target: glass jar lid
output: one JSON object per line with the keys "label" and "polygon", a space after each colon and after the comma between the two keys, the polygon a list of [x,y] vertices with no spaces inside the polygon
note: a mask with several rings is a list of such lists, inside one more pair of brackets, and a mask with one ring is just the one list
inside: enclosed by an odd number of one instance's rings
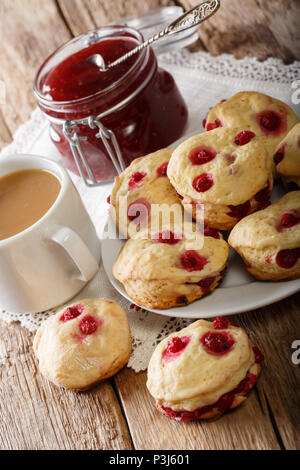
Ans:
{"label": "glass jar lid", "polygon": [[[145,40],[161,30],[174,21],[184,13],[184,8],[177,6],[172,6],[168,7],[164,7],[160,8],[138,17],[128,17],[119,19],[109,24],[122,24],[137,29],[142,33]],[[198,26],[196,26],[180,33],[162,38],[159,42],[152,44],[152,47],[155,51],[157,55],[185,47],[189,46],[198,40]]]}

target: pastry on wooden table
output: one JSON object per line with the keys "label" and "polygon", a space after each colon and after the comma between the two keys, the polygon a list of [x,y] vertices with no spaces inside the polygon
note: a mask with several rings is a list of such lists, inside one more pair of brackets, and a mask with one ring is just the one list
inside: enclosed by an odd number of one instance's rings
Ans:
{"label": "pastry on wooden table", "polygon": [[265,209],[249,216],[239,222],[230,233],[229,239],[229,243],[240,255],[243,259],[249,272],[258,279],[274,281],[295,279],[300,277],[300,190],[288,193],[277,202]]}
{"label": "pastry on wooden table", "polygon": [[275,151],[274,160],[278,174],[281,176],[284,184],[288,190],[296,190],[300,189],[300,123],[293,127],[283,140],[280,142]]}
{"label": "pastry on wooden table", "polygon": [[206,129],[207,131],[220,127],[234,127],[241,126],[245,129],[253,131],[257,136],[261,136],[266,147],[273,162],[273,157],[275,149],[279,143],[299,120],[293,110],[286,104],[279,100],[264,94],[252,91],[244,91],[236,94],[227,100],[223,100],[209,111],[206,121]]}
{"label": "pastry on wooden table", "polygon": [[157,151],[146,156],[135,159],[127,169],[120,175],[116,177],[110,199],[110,212],[121,234],[127,238],[134,236],[140,231],[151,225],[155,216],[155,207],[150,206],[157,204],[163,204],[174,207],[181,218],[183,210],[178,197],[167,176],[167,167],[172,153],[172,149],[166,148]]}
{"label": "pastry on wooden table", "polygon": [[158,344],[149,362],[147,386],[151,394],[156,399],[156,408],[167,417],[183,422],[194,421],[200,419],[215,419],[221,416],[225,411],[235,408],[245,401],[247,393],[252,389],[256,382],[261,369],[260,364],[263,360],[263,355],[257,347],[253,347],[246,332],[223,317],[217,317],[214,322],[199,320],[178,332],[173,333]]}
{"label": "pastry on wooden table", "polygon": [[132,347],[130,331],[125,311],[114,301],[102,299],[85,299],[75,304],[71,304],[46,320],[38,330],[34,339],[33,348],[39,362],[39,368],[44,377],[55,384],[74,391],[86,390],[101,381],[117,373],[128,361]]}
{"label": "pastry on wooden table", "polygon": [[[176,190],[181,195],[184,208],[198,220],[202,220],[203,216],[205,225],[222,230],[230,229],[242,218],[268,204],[273,185],[272,164],[261,138],[251,131],[240,128],[220,128],[191,137],[179,145],[172,154],[167,171],[170,181]],[[204,213],[196,210],[197,204],[204,206]]]}
{"label": "pastry on wooden table", "polygon": [[176,306],[182,306],[202,297],[215,289],[225,275],[227,263],[229,247],[217,231],[205,231],[206,236],[200,236],[194,229],[194,225],[188,222],[183,229],[176,226],[174,232],[163,226],[161,233],[151,233],[145,237],[141,233],[141,236],[127,241],[124,245],[113,267],[113,273],[116,279],[122,283],[127,293],[135,303],[143,307],[157,309],[164,309]]}

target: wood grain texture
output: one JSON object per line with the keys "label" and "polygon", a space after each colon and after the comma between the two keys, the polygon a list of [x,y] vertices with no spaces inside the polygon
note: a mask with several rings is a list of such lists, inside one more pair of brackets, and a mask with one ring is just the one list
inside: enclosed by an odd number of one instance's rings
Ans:
{"label": "wood grain texture", "polygon": [[[205,49],[214,55],[218,55],[225,52],[233,54],[238,58],[242,58],[246,56],[254,56],[263,61],[270,56],[281,58],[284,62],[289,63],[300,59],[300,31],[299,27],[300,17],[300,2],[296,0],[273,0],[268,2],[264,0],[221,0],[221,6],[217,14],[202,24],[199,29],[199,36]],[[197,4],[199,0],[180,0],[187,10]]]}
{"label": "wood grain texture", "polygon": [[59,6],[63,15],[73,34],[76,35],[91,29],[102,26],[108,23],[113,22],[120,18],[134,16],[139,16],[163,6],[173,5],[179,3],[171,0],[113,0],[57,0]]}
{"label": "wood grain texture", "polygon": [[300,293],[262,309],[256,310],[246,315],[241,315],[238,319],[240,324],[250,332],[250,338],[263,350],[265,357],[265,365],[260,384],[259,393],[261,400],[265,397],[269,405],[269,414],[273,421],[273,426],[277,431],[279,438],[286,449],[300,449],[300,436],[299,432],[300,412],[299,392],[300,382],[300,365],[292,364],[292,344],[294,340],[300,339],[300,327],[299,323],[300,311]]}
{"label": "wood grain texture", "polygon": [[10,133],[14,133],[20,125],[28,119],[31,111],[37,103],[33,93],[33,81],[38,68],[41,64],[54,49],[71,38],[71,34],[59,14],[55,1],[51,0],[41,2],[37,0],[1,0],[0,52],[1,78],[5,83],[7,94],[6,104],[0,107]]}
{"label": "wood grain texture", "polygon": [[35,357],[32,348],[33,335],[16,324],[7,325],[4,321],[0,324],[0,449],[75,449],[120,449],[124,450],[132,448],[128,429],[114,391],[108,380],[89,392],[76,394],[54,386],[48,382],[40,375]]}

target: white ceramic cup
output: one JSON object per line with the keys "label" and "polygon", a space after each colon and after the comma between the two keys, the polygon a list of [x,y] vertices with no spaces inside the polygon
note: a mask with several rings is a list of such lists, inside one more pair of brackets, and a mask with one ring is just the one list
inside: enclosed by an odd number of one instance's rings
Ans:
{"label": "white ceramic cup", "polygon": [[44,311],[66,302],[82,289],[87,282],[97,273],[100,256],[100,241],[97,236],[95,229],[78,193],[65,169],[59,164],[46,158],[30,155],[12,155],[0,161],[0,177],[15,171],[26,169],[41,169],[49,171],[59,179],[61,185],[61,189],[55,202],[45,215],[30,227],[11,237],[0,241],[0,308],[16,313]]}

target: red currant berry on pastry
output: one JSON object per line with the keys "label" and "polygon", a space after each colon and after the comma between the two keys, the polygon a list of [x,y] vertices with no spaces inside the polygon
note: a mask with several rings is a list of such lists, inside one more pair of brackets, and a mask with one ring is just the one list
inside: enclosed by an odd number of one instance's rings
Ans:
{"label": "red currant berry on pastry", "polygon": [[161,165],[161,166],[157,168],[157,176],[160,177],[165,177],[167,176],[167,172],[168,162],[166,162]]}
{"label": "red currant berry on pastry", "polygon": [[234,206],[235,205],[229,205],[228,207],[230,210],[231,211],[227,213],[228,216],[236,218],[241,219],[246,216],[249,212],[251,208],[251,206],[250,201],[246,201],[245,203]]}
{"label": "red currant berry on pastry", "polygon": [[216,155],[216,151],[213,148],[205,146],[201,146],[194,148],[189,154],[189,158],[192,164],[195,165],[200,165],[205,164],[209,162],[214,159]]}
{"label": "red currant berry on pastry", "polygon": [[63,313],[60,318],[60,321],[65,322],[73,319],[76,318],[81,315],[81,314],[84,310],[84,306],[80,304],[73,306],[66,309]]}
{"label": "red currant berry on pastry", "polygon": [[90,335],[94,333],[97,330],[98,324],[96,320],[93,316],[89,315],[85,315],[87,316],[83,317],[79,324],[79,328],[82,334],[86,335]]}
{"label": "red currant berry on pastry", "polygon": [[108,204],[110,204],[111,196],[112,195],[109,195],[106,200]]}
{"label": "red currant berry on pastry", "polygon": [[280,115],[276,112],[272,110],[264,110],[257,114],[257,121],[261,129],[265,135],[267,135],[271,133],[275,134],[279,132],[280,132],[283,122],[282,124],[282,119]]}
{"label": "red currant berry on pastry", "polygon": [[276,256],[276,262],[278,266],[285,269],[289,269],[293,267],[297,262],[300,256],[300,248],[296,248],[292,249],[288,249],[279,251]]}
{"label": "red currant berry on pastry", "polygon": [[180,256],[181,267],[186,270],[190,272],[194,271],[198,271],[202,270],[207,263],[208,262],[206,258],[200,255],[194,250],[188,250]]}
{"label": "red currant berry on pastry", "polygon": [[163,405],[162,404],[161,408],[164,415],[171,418],[179,420],[180,419],[181,413],[171,409],[170,407],[167,407]]}
{"label": "red currant berry on pastry", "polygon": [[169,341],[168,346],[168,351],[172,353],[176,353],[186,348],[186,347],[190,340],[190,336],[184,336],[182,337],[174,337]]}
{"label": "red currant berry on pastry", "polygon": [[144,172],[136,172],[131,175],[128,185],[129,190],[131,190],[140,186],[141,182],[146,175],[146,173]]}
{"label": "red currant berry on pastry", "polygon": [[129,220],[132,221],[136,219],[140,219],[142,222],[148,219],[148,218],[150,214],[150,205],[148,201],[144,198],[140,198],[131,203],[128,207],[127,215]]}
{"label": "red currant berry on pastry", "polygon": [[292,227],[300,223],[300,211],[296,210],[283,214],[279,223],[276,227],[277,231],[281,232],[285,229],[291,228]]}
{"label": "red currant berry on pastry", "polygon": [[265,262],[268,264],[272,263],[271,262],[271,260],[270,256],[266,256],[265,258]]}
{"label": "red currant berry on pastry", "polygon": [[191,336],[183,336],[179,337],[174,337],[169,340],[167,348],[163,351],[162,356],[163,361],[166,362],[173,360],[183,353],[183,352],[189,343],[191,339]]}
{"label": "red currant berry on pastry", "polygon": [[227,332],[207,332],[201,337],[200,341],[203,346],[207,352],[213,354],[218,355],[222,355],[228,353],[232,347],[235,342],[231,334]]}
{"label": "red currant berry on pastry", "polygon": [[235,144],[239,146],[242,146],[250,142],[250,140],[254,138],[256,134],[251,131],[245,130],[247,131],[243,131],[236,135],[235,139],[234,140]]}
{"label": "red currant berry on pastry", "polygon": [[202,122],[202,125],[205,130],[206,122],[206,118],[204,118]]}
{"label": "red currant berry on pastry", "polygon": [[212,174],[208,173],[203,173],[195,178],[192,184],[194,188],[197,192],[205,192],[209,190],[213,185],[214,183]]}
{"label": "red currant berry on pastry", "polygon": [[284,156],[285,148],[286,144],[283,144],[278,150],[275,154],[274,156],[274,160],[275,164],[278,164],[283,160]]}
{"label": "red currant berry on pastry", "polygon": [[230,393],[234,394],[247,394],[257,381],[257,377],[255,374],[249,373],[248,373],[246,377],[246,378],[241,381],[233,392]]}
{"label": "red currant berry on pastry", "polygon": [[167,231],[161,232],[152,236],[151,239],[156,241],[158,243],[163,243],[167,244],[174,245],[178,243],[182,240],[183,236],[183,234],[175,234],[171,231],[169,230],[165,230]]}
{"label": "red currant berry on pastry", "polygon": [[270,188],[269,181],[265,187],[255,194],[254,198],[257,202],[262,203],[268,201],[270,196]]}
{"label": "red currant berry on pastry", "polygon": [[223,127],[221,122],[218,118],[212,123],[207,123],[206,128],[207,131],[209,131],[219,127]]}
{"label": "red currant berry on pastry", "polygon": [[198,282],[197,283],[198,286],[201,287],[202,290],[204,294],[206,294],[210,292],[210,288],[213,283],[214,282],[216,278],[215,276],[210,276],[212,277],[207,277],[203,279]]}
{"label": "red currant berry on pastry", "polygon": [[216,239],[220,239],[220,234],[218,230],[213,228],[207,227],[205,227],[204,230],[204,235],[212,237]]}
{"label": "red currant berry on pastry", "polygon": [[213,324],[215,329],[224,329],[228,328],[229,324],[229,322],[226,317],[219,317],[221,316],[214,318]]}
{"label": "red currant berry on pastry", "polygon": [[291,227],[298,224],[300,221],[300,212],[298,211],[294,211],[290,213],[286,213],[282,215],[281,222],[282,227],[286,228],[290,228]]}
{"label": "red currant berry on pastry", "polygon": [[219,411],[223,413],[227,410],[230,409],[233,403],[235,395],[233,393],[229,392],[230,393],[223,394],[220,398],[217,403],[217,407]]}
{"label": "red currant berry on pastry", "polygon": [[264,360],[264,356],[260,350],[257,346],[253,346],[253,350],[255,358],[255,362],[258,364],[262,363]]}

